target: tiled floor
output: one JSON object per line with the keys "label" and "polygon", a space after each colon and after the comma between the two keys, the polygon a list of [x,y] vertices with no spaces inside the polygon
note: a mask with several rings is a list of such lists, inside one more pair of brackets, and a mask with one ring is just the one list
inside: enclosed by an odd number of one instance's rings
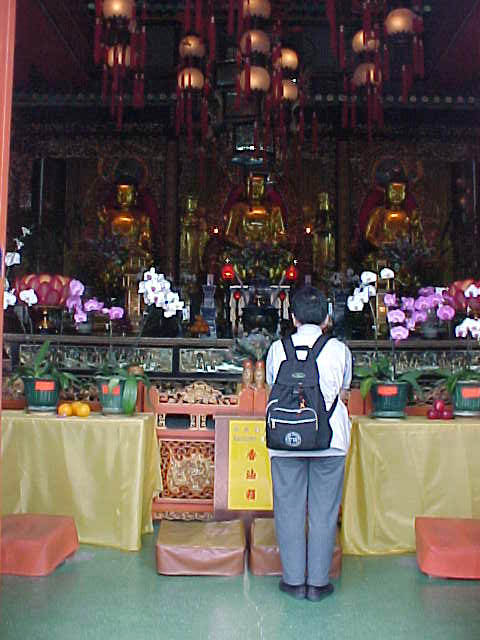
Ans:
{"label": "tiled floor", "polygon": [[48,577],[37,579],[3,576],[0,597],[0,639],[5,640],[127,640],[160,639],[165,640],[307,640],[311,639],[342,640],[480,640],[480,582],[433,580],[419,572],[414,556],[364,557],[344,556],[342,577],[335,584],[335,594],[320,603],[293,600],[278,590],[278,578],[256,577],[246,572],[243,577],[227,578],[203,577],[163,577],[156,573],[154,555],[155,535],[144,536],[143,550],[138,553],[128,553],[91,546],[81,546],[77,554]]}

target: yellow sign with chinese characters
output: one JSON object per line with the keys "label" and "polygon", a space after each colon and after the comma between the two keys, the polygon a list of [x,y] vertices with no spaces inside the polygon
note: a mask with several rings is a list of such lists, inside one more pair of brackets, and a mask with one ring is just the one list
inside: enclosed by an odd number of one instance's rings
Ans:
{"label": "yellow sign with chinese characters", "polygon": [[234,419],[229,421],[229,462],[228,485],[228,510],[273,510],[273,502],[270,463],[265,441],[265,420]]}

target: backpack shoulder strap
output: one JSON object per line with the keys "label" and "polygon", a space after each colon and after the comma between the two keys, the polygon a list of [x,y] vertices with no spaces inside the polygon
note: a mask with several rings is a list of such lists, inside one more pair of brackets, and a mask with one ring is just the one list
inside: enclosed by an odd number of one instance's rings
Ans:
{"label": "backpack shoulder strap", "polygon": [[283,339],[282,338],[282,343],[285,353],[288,362],[289,361],[293,361],[297,359],[296,354],[295,346],[294,345],[291,336],[288,337]]}
{"label": "backpack shoulder strap", "polygon": [[325,334],[321,334],[323,335],[319,336],[311,348],[308,357],[309,359],[316,360],[326,344],[330,340],[331,336]]}

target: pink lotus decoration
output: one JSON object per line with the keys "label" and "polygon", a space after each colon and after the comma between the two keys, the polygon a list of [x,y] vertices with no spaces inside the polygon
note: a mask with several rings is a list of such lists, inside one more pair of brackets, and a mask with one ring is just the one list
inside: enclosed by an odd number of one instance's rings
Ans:
{"label": "pink lotus decoration", "polygon": [[47,307],[63,307],[69,294],[69,285],[72,278],[57,274],[53,275],[44,273],[41,274],[29,274],[15,280],[15,290],[18,297],[21,292],[25,290],[33,289],[38,299],[37,305]]}

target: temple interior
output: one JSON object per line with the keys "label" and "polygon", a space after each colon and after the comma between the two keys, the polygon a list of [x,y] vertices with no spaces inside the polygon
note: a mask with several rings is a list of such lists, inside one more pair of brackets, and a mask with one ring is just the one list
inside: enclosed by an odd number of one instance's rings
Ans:
{"label": "temple interior", "polygon": [[[480,433],[480,168],[478,43],[480,5],[473,0],[336,0],[4,0],[0,12],[5,94],[0,89],[3,141],[0,186],[0,243],[5,261],[3,284],[1,514],[48,514],[74,517],[81,547],[49,576],[0,575],[0,636],[7,638],[145,638],[160,632],[164,638],[281,638],[318,635],[320,619],[331,637],[473,639],[480,635],[478,575],[430,574],[416,566],[420,545],[414,522],[419,517],[480,519],[479,476],[475,462]],[[254,518],[272,516],[270,473],[266,466],[247,469],[248,485],[239,483],[232,441],[237,422],[255,439],[268,399],[264,360],[272,341],[292,333],[291,298],[304,285],[319,288],[328,299],[329,333],[350,346],[354,365],[348,408],[353,426],[337,540],[343,561],[334,576],[335,594],[314,617],[307,615],[309,604],[285,602],[272,572],[255,573],[250,564]],[[186,572],[160,571],[159,544],[162,523],[211,524],[239,519],[247,534],[244,572],[203,577],[194,550]],[[27,379],[48,369],[59,379],[53,405],[33,404]],[[404,406],[376,406],[378,383],[388,397],[405,384]],[[121,447],[109,432],[125,424]],[[124,409],[107,405],[116,388]],[[129,381],[136,388],[127,412],[125,398]]]}

